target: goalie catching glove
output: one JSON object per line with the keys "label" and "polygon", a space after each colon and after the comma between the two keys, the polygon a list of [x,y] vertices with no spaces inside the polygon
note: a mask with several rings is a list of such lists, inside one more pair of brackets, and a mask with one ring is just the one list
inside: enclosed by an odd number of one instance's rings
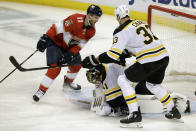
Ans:
{"label": "goalie catching glove", "polygon": [[82,67],[85,68],[91,69],[99,64],[99,63],[95,57],[94,55],[90,55],[90,56],[85,57],[83,61],[82,62]]}

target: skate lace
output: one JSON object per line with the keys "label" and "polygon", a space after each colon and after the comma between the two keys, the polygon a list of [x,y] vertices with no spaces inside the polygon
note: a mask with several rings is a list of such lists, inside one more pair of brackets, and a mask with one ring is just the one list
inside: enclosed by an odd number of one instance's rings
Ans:
{"label": "skate lace", "polygon": [[133,114],[132,113],[125,118],[128,119],[129,119],[133,117]]}
{"label": "skate lace", "polygon": [[172,109],[170,110],[166,113],[168,116],[172,116],[172,118],[174,114],[174,110]]}
{"label": "skate lace", "polygon": [[43,91],[39,90],[36,92],[36,96],[39,97],[43,96],[45,93]]}
{"label": "skate lace", "polygon": [[77,88],[79,86],[75,83],[70,83],[70,86],[73,88]]}

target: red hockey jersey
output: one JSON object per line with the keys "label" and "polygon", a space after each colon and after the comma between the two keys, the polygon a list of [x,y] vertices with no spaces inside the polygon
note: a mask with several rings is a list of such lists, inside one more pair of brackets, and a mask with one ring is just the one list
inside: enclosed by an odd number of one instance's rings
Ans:
{"label": "red hockey jersey", "polygon": [[81,14],[74,14],[57,23],[52,25],[50,29],[48,30],[46,34],[60,47],[65,49],[75,54],[76,54],[85,46],[89,39],[93,37],[95,34],[95,29],[94,27],[88,28],[90,29],[84,28],[84,25],[85,15]]}

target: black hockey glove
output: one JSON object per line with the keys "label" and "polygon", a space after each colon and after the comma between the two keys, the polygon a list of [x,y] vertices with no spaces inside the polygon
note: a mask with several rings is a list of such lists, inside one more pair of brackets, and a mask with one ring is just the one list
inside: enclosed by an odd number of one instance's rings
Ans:
{"label": "black hockey glove", "polygon": [[59,60],[59,64],[64,65],[62,64],[72,63],[74,60],[74,54],[71,52],[63,52],[62,55]]}
{"label": "black hockey glove", "polygon": [[118,64],[124,66],[125,66],[126,63],[125,59],[131,57],[131,56],[128,51],[127,49],[124,49],[122,53],[119,58],[120,60]]}
{"label": "black hockey glove", "polygon": [[85,68],[91,69],[92,68],[98,65],[99,63],[96,59],[94,55],[92,55],[85,57],[82,61],[82,67]]}
{"label": "black hockey glove", "polygon": [[39,52],[44,52],[47,47],[48,47],[49,43],[48,42],[52,40],[45,34],[42,35],[44,36],[41,36],[37,44],[37,50],[41,51]]}

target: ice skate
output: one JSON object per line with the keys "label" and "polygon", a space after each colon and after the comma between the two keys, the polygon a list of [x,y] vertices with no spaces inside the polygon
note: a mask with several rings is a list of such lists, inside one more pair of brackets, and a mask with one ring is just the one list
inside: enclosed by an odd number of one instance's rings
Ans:
{"label": "ice skate", "polygon": [[66,77],[65,77],[63,85],[63,91],[66,91],[68,88],[74,90],[80,91],[81,90],[81,86],[77,84],[72,82],[73,83],[70,83],[66,82]]}
{"label": "ice skate", "polygon": [[121,116],[125,116],[129,115],[129,110],[123,107],[122,108],[120,107],[118,108],[112,108],[112,112],[109,116],[115,117],[118,116],[118,117]]}
{"label": "ice skate", "polygon": [[120,120],[121,125],[119,126],[121,127],[128,128],[128,127],[143,128],[141,121],[142,121],[142,118],[141,113],[139,108],[138,111],[136,111],[130,114],[125,118]]}
{"label": "ice skate", "polygon": [[41,99],[40,98],[46,93],[44,92],[39,89],[38,90],[33,96],[33,100],[36,102],[37,102]]}
{"label": "ice skate", "polygon": [[119,109],[121,113],[121,116],[125,116],[129,115],[129,111],[128,107],[120,107]]}
{"label": "ice skate", "polygon": [[184,123],[185,122],[181,119],[181,115],[179,111],[176,107],[175,105],[172,109],[172,110],[165,114],[165,116],[167,119],[174,120],[178,122]]}

